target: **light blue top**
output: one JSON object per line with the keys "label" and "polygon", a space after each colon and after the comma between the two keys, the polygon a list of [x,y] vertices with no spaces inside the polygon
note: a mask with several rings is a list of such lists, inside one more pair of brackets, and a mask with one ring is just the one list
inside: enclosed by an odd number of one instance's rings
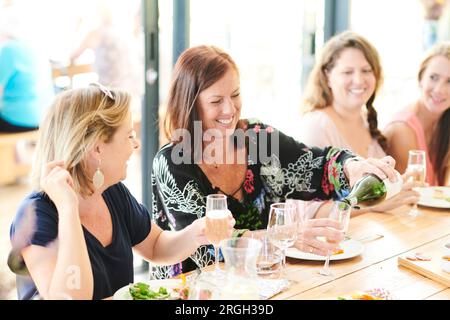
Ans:
{"label": "light blue top", "polygon": [[18,40],[11,40],[4,43],[0,44],[0,85],[3,89],[3,93],[0,93],[0,117],[14,125],[29,127],[37,127],[45,111],[52,101],[54,94],[54,90],[51,75],[51,70],[49,62],[45,59],[40,59],[38,55],[28,46],[24,43]]}

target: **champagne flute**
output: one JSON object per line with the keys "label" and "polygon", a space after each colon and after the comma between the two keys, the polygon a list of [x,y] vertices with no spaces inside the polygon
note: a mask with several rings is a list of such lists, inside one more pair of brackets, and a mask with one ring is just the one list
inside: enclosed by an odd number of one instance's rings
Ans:
{"label": "champagne flute", "polygon": [[282,272],[284,272],[286,265],[286,249],[294,244],[297,238],[298,226],[298,216],[294,205],[283,203],[275,203],[270,205],[269,219],[267,229],[268,240],[281,250],[282,254]]}
{"label": "champagne flute", "polygon": [[[339,201],[335,201],[329,216],[329,218],[340,222],[342,227],[341,231],[346,232],[348,228],[350,218],[351,208],[350,204],[346,202]],[[333,274],[330,272],[329,265],[330,259],[332,252],[328,251],[327,257],[323,267],[319,272],[320,275],[329,276]],[[332,241],[326,240],[327,241],[331,242]]]}
{"label": "champagne flute", "polygon": [[222,271],[219,266],[219,247],[220,241],[231,236],[228,229],[228,219],[230,212],[227,208],[227,199],[225,195],[221,194],[212,194],[207,196],[206,207],[206,223],[205,234],[208,240],[213,244],[215,253],[215,272],[218,276]]}
{"label": "champagne flute", "polygon": [[[425,151],[421,150],[409,150],[408,164],[406,172],[411,174],[410,180],[418,182],[424,183],[426,178],[426,155]],[[409,213],[410,216],[416,217],[420,215],[420,211],[418,210],[417,203],[415,203]]]}

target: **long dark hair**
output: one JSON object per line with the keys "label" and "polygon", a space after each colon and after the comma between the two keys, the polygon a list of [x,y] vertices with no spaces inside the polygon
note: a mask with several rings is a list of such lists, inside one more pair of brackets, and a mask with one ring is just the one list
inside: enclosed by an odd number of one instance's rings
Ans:
{"label": "long dark hair", "polygon": [[324,108],[332,104],[333,97],[331,90],[328,86],[328,79],[327,72],[333,69],[341,53],[344,49],[351,48],[357,49],[361,51],[370,65],[374,73],[376,81],[376,87],[374,92],[369,99],[366,104],[370,135],[377,140],[385,152],[387,149],[387,140],[378,128],[377,113],[373,105],[378,90],[381,86],[383,81],[383,73],[378,52],[372,44],[365,38],[351,31],[347,31],[333,37],[325,44],[317,61],[313,69],[310,74],[306,88],[302,108],[302,113]]}
{"label": "long dark hair", "polygon": [[[429,153],[437,177],[438,185],[444,185],[445,181],[446,168],[450,157],[450,136],[449,132],[450,124],[450,106],[442,115],[438,121],[434,131]],[[446,57],[450,62],[450,42],[443,42],[432,47],[423,61],[420,66],[418,74],[418,80],[421,81],[425,70],[432,58],[439,56]]]}

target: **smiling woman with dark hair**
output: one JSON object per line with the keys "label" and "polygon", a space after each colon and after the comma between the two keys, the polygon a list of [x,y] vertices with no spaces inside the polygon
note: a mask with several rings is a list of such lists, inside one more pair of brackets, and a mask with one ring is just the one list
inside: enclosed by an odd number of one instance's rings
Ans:
{"label": "smiling woman with dark hair", "polygon": [[[208,194],[221,193],[227,195],[228,207],[236,221],[235,236],[250,235],[250,230],[266,229],[270,204],[290,198],[307,200],[339,198],[348,188],[349,180],[352,184],[365,172],[373,172],[383,177],[388,176],[394,179],[394,170],[388,162],[375,160],[349,161],[354,155],[346,150],[329,147],[321,149],[307,146],[271,127],[256,120],[240,119],[242,104],[240,93],[239,71],[233,59],[225,52],[213,46],[198,46],[183,51],[176,64],[168,99],[166,121],[166,132],[171,141],[158,152],[154,160],[152,177],[154,218],[158,225],[167,230],[181,230],[205,215],[205,199]],[[157,266],[153,268],[153,276],[159,278],[169,277],[211,264],[215,258],[211,245],[200,248],[184,262],[169,268]],[[300,249],[319,254],[326,254],[327,249],[332,250],[335,245],[319,241],[310,236],[308,243],[299,241],[296,245]],[[327,219],[317,221],[315,232],[321,233],[336,222]],[[333,231],[329,238],[340,239],[342,232]]]}

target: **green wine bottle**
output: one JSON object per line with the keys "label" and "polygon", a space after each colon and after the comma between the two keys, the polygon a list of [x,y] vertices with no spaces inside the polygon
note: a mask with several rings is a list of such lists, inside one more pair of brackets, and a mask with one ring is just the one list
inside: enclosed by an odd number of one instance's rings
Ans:
{"label": "green wine bottle", "polygon": [[343,200],[355,208],[362,206],[368,207],[376,205],[400,192],[402,185],[402,179],[397,172],[397,182],[393,183],[388,180],[387,178],[383,180],[374,174],[366,174],[356,182],[348,195]]}

